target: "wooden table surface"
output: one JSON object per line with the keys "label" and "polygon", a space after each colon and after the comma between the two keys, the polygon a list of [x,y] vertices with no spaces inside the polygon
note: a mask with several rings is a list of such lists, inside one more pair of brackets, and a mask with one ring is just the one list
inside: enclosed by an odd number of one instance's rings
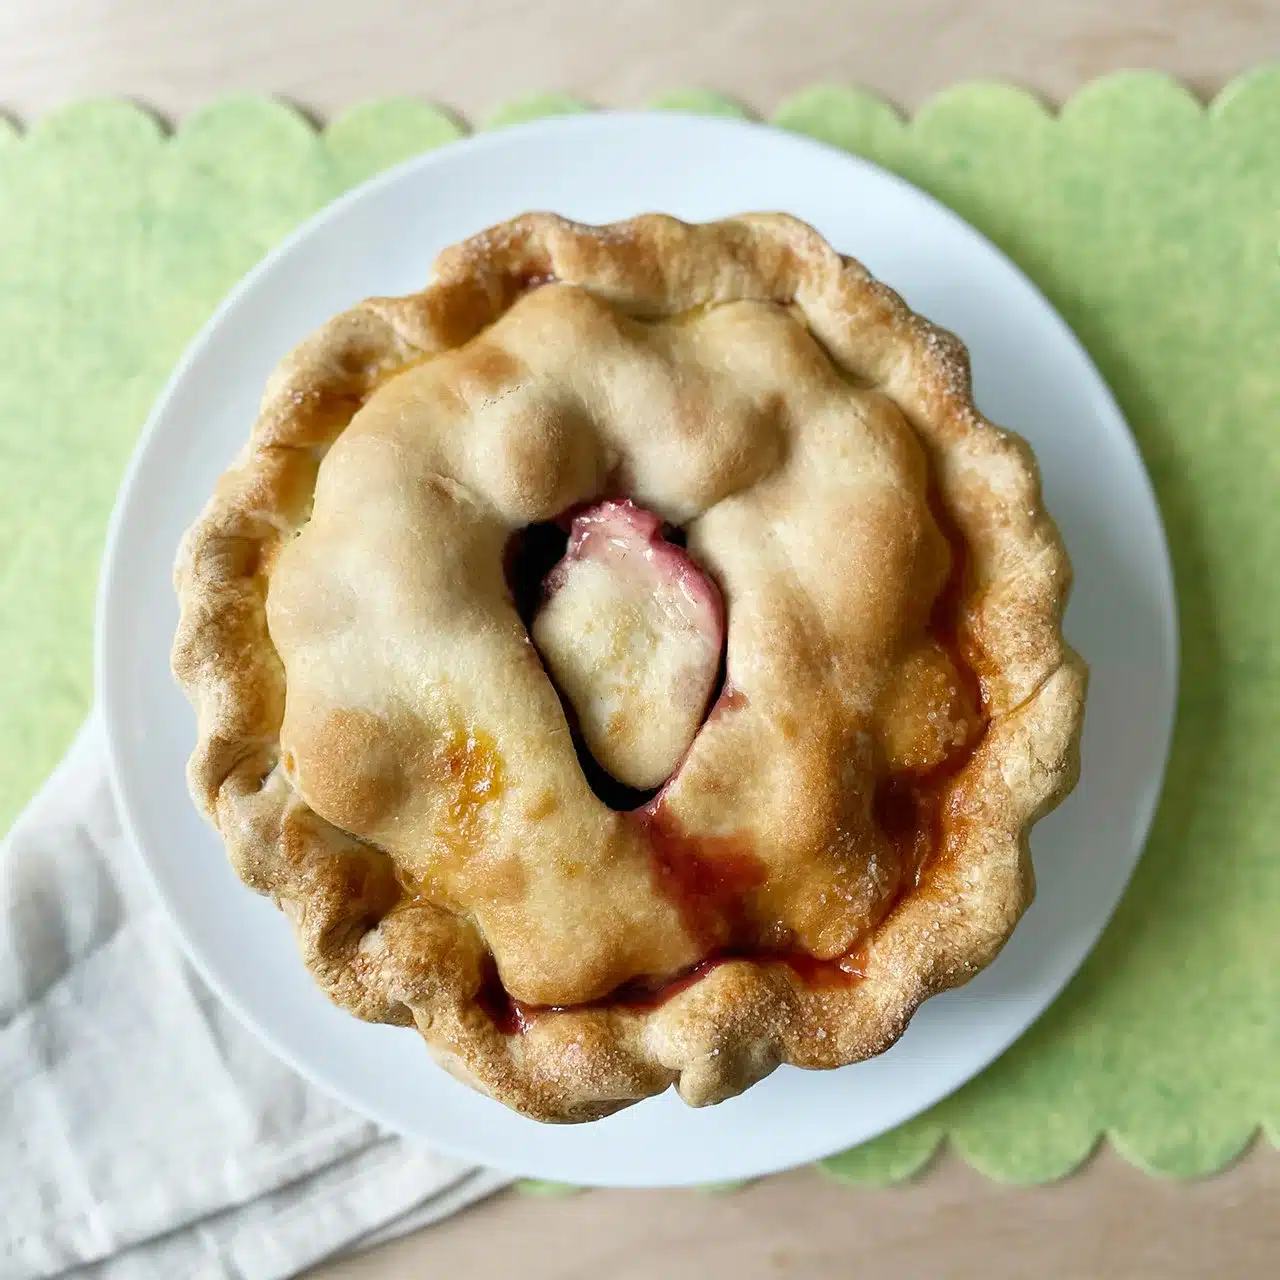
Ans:
{"label": "wooden table surface", "polygon": [[[103,94],[130,96],[173,118],[215,95],[245,91],[276,93],[324,117],[367,97],[409,93],[447,104],[474,118],[527,92],[561,88],[605,105],[635,106],[666,89],[695,85],[727,92],[765,112],[790,92],[820,80],[852,81],[910,109],[955,81],[979,76],[1011,79],[1057,103],[1094,75],[1132,65],[1166,70],[1208,96],[1240,70],[1280,56],[1280,0],[784,0],[232,0],[0,0],[0,109],[23,122],[67,100]],[[1083,1171],[1049,1188],[999,1188],[947,1154],[909,1185],[876,1192],[849,1190],[803,1170],[732,1193],[597,1191],[558,1201],[505,1194],[394,1245],[320,1269],[326,1280],[381,1280],[413,1276],[519,1276],[523,1280],[652,1277],[893,1277],[1124,1280],[1211,1276],[1218,1280],[1280,1274],[1280,1154],[1261,1144],[1231,1169],[1197,1184],[1176,1184],[1145,1177],[1105,1148]]]}

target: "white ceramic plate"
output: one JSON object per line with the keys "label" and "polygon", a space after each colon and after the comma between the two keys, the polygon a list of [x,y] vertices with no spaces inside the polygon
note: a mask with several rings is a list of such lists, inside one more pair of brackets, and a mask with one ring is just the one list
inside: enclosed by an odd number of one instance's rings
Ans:
{"label": "white ceramic plate", "polygon": [[[656,113],[557,119],[474,138],[406,164],[339,200],[268,257],[230,296],[186,353],[150,419],[119,497],[106,556],[98,616],[97,679],[108,728],[113,776],[126,823],[192,961],[231,1008],[302,1073],[381,1123],[452,1154],[522,1174],[583,1184],[684,1184],[749,1177],[825,1156],[876,1135],[924,1109],[977,1073],[1039,1017],[1086,956],[1121,895],[1148,831],[1167,755],[1176,686],[1176,628],[1170,565],[1152,489],[1121,415],[1085,352],[1040,294],[992,245],[933,200],[882,170],[806,139],[743,123]],[[464,1088],[435,1066],[412,1031],[363,1024],[328,1003],[305,974],[282,916],[235,880],[216,837],[191,807],[182,773],[194,736],[192,713],[169,676],[169,648],[177,617],[169,573],[177,542],[247,435],[265,379],[286,351],[326,319],[365,296],[416,290],[441,247],[526,209],[549,209],[593,223],[658,209],[695,221],[759,208],[793,211],[898,289],[914,308],[960,334],[971,349],[978,401],[987,415],[1027,436],[1041,460],[1048,505],[1059,521],[1078,573],[1067,633],[1093,667],[1081,784],[1033,836],[1039,898],[998,961],[967,987],[927,1003],[897,1047],[877,1060],[826,1074],[784,1068],[740,1098],[695,1112],[670,1093],[588,1126],[539,1126]]]}

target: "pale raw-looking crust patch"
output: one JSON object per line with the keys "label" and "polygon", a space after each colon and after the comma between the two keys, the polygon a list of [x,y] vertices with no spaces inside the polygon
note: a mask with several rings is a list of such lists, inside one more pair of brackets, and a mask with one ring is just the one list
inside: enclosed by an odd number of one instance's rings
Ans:
{"label": "pale raw-looking crust patch", "polygon": [[[422,293],[366,302],[336,318],[291,354],[272,378],[247,447],[183,542],[175,572],[182,613],[172,664],[198,714],[189,783],[247,885],[272,896],[293,921],[308,968],[335,1001],[365,1019],[417,1026],[438,1061],[481,1090],[540,1120],[589,1120],[673,1085],[700,1106],[738,1093],[782,1062],[823,1069],[863,1059],[890,1047],[924,998],[968,980],[996,955],[1034,894],[1027,832],[1075,783],[1086,671],[1060,632],[1071,572],[1025,442],[976,413],[964,348],[796,219],[756,214],[695,227],[655,214],[596,229],[533,213],[445,251]],[[812,985],[768,959],[727,959],[654,1008],[607,1001],[629,979],[679,974],[725,940],[694,937],[656,885],[641,829],[597,800],[581,777],[559,704],[510,605],[500,571],[505,536],[613,486],[689,531],[689,543],[727,598],[729,677],[743,705],[706,723],[663,803],[698,838],[746,840],[770,875],[751,895],[753,926],[825,958],[857,951],[860,982]],[[921,662],[924,623],[948,559],[924,498],[928,477],[969,552],[957,636],[981,687],[985,731],[942,795],[940,843],[917,885],[884,887],[889,852],[870,824],[870,794],[889,754],[929,740],[898,723],[903,665]],[[505,1034],[480,999],[494,956],[509,992],[531,1005],[581,1005],[532,1017],[521,1034]]]}

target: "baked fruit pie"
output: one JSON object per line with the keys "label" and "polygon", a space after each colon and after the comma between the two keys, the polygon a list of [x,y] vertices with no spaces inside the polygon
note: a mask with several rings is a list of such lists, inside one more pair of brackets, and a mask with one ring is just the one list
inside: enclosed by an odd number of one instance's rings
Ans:
{"label": "baked fruit pie", "polygon": [[1060,631],[1070,570],[1026,445],[975,412],[964,348],[806,226],[784,215],[746,216],[694,227],[657,214],[601,228],[530,214],[445,251],[424,291],[356,305],[302,344],[272,377],[248,445],[183,543],[175,575],[182,609],[173,665],[199,716],[189,783],[247,885],[274,898],[294,924],[309,969],[332,998],[362,1018],[417,1027],[437,1060],[462,1079],[530,1117],[586,1121],[673,1086],[694,1106],[734,1096],[780,1064],[832,1068],[885,1051],[925,997],[968,980],[996,955],[1034,893],[1027,830],[1074,784],[1086,673]]}

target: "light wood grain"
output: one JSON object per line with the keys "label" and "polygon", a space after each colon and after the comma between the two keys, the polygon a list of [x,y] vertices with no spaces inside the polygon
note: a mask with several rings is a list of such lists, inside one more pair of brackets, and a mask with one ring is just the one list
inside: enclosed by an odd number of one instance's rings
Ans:
{"label": "light wood grain", "polygon": [[398,94],[423,95],[476,117],[515,97],[546,89],[568,90],[606,105],[638,105],[672,87],[698,86],[735,94],[762,111],[815,80],[852,81],[910,109],[957,80],[979,76],[1008,78],[1060,102],[1085,80],[1109,70],[1136,65],[1159,67],[1209,95],[1240,69],[1280,54],[1280,4],[1273,0],[742,0],[262,0],[0,0],[0,107],[26,119],[77,96],[124,93],[178,115],[220,93],[248,91],[279,93],[324,116],[365,98]]}
{"label": "light wood grain", "polygon": [[[92,95],[129,95],[174,118],[218,94],[250,91],[283,95],[325,118],[366,98],[407,93],[450,105],[474,119],[513,97],[558,88],[607,105],[638,105],[669,88],[697,86],[728,92],[765,113],[788,94],[822,79],[859,84],[910,110],[958,79],[1000,76],[1060,101],[1097,74],[1129,66],[1153,67],[1180,77],[1207,98],[1240,70],[1280,55],[1280,0],[670,0],[21,0],[0,0],[0,108],[25,121],[65,102]],[[1256,1278],[1280,1274],[1280,1154],[1261,1146],[1228,1172],[1193,1185],[1147,1178],[1106,1149],[1085,1170],[1057,1185],[1031,1189],[1000,1188],[949,1155],[908,1186],[870,1193],[832,1184],[805,1170],[731,1194],[592,1192],[562,1201],[504,1195],[397,1244],[317,1271],[326,1280],[391,1280],[398,1277],[517,1276],[522,1280],[738,1278],[1005,1280],[1155,1280]]]}
{"label": "light wood grain", "polygon": [[1280,1158],[1271,1150],[1254,1152],[1234,1168],[1203,1182],[1182,1184],[1152,1179],[1104,1149],[1088,1169],[1055,1185],[1028,1189],[1001,1188],[949,1156],[908,1186],[870,1192],[833,1184],[812,1170],[799,1171],[731,1193],[599,1191],[556,1202],[508,1193],[411,1238],[316,1272],[316,1280],[387,1280],[404,1277],[517,1277],[521,1280],[857,1280],[1099,1280],[1260,1280],[1280,1273]]}

